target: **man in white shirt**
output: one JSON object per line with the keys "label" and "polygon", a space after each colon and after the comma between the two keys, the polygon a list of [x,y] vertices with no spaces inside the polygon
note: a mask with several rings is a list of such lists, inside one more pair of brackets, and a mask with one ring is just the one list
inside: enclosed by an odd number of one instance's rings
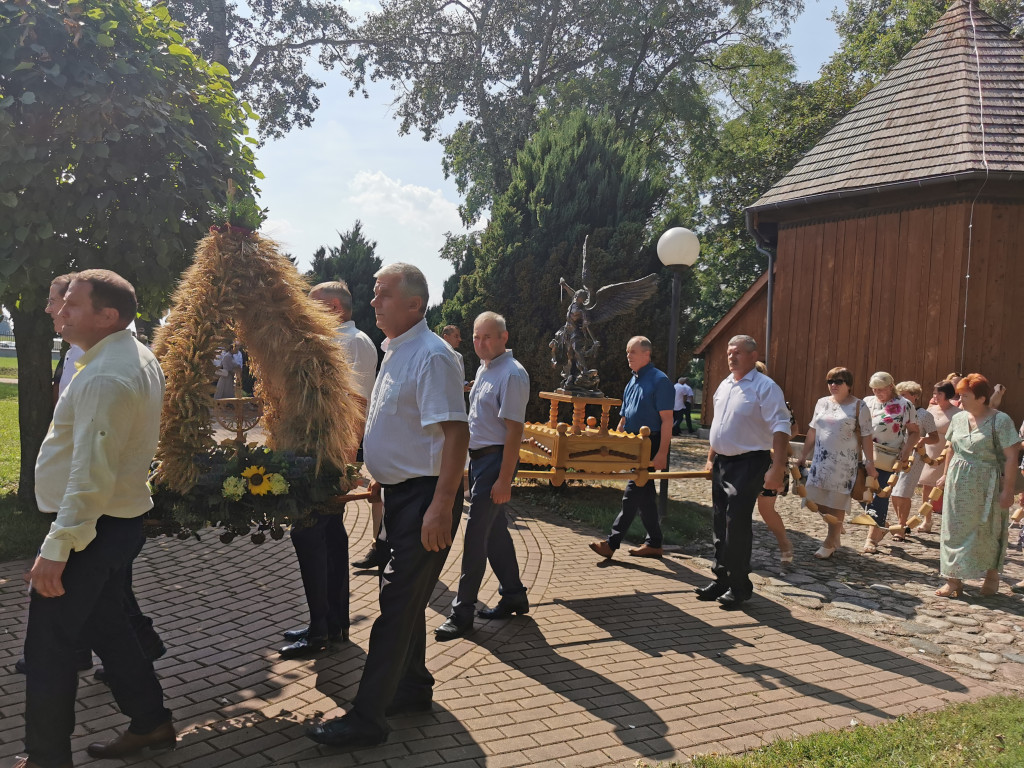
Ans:
{"label": "man in white shirt", "polygon": [[451,547],[464,504],[460,488],[469,439],[461,370],[452,349],[428,328],[424,316],[428,303],[427,281],[420,270],[409,264],[395,263],[377,272],[373,301],[378,325],[387,337],[386,352],[370,398],[364,440],[364,456],[367,469],[382,489],[384,508],[382,536],[390,548],[391,558],[382,572],[379,592],[380,614],[372,628],[363,674],[354,702],[346,715],[310,728],[306,734],[316,742],[345,748],[381,744],[388,736],[387,716],[431,709],[433,680],[426,666],[426,607]]}
{"label": "man in white shirt", "polygon": [[70,765],[77,676],[73,654],[80,638],[101,656],[117,704],[131,720],[127,731],[110,742],[89,744],[87,752],[96,758],[123,758],[147,748],[173,747],[177,737],[153,667],[132,632],[123,597],[124,580],[143,538],[141,516],[153,506],[146,479],[157,444],[165,378],[154,356],[125,330],[137,311],[134,288],[120,276],[106,270],[89,270],[73,275],[60,312],[63,336],[86,352],[78,363],[78,373],[59,400],[36,462],[36,493],[39,510],[58,513],[28,575],[31,596],[25,648],[26,672],[26,766]]}
{"label": "man in white shirt", "polygon": [[[350,625],[348,556],[349,541],[343,518],[343,509],[329,514],[312,513],[307,525],[291,527],[290,536],[298,561],[309,614],[309,623],[306,627],[284,632],[284,638],[291,642],[279,650],[280,657],[287,659],[308,657],[325,651],[331,643],[347,640]],[[353,388],[352,397],[356,399],[364,412],[374,381],[377,359],[376,349],[369,337],[357,329],[351,319],[352,297],[345,281],[319,283],[310,290],[309,297],[318,302],[336,316],[339,322],[337,341],[342,348],[350,368]]]}
{"label": "man in white shirt", "polygon": [[488,560],[499,582],[501,598],[495,608],[481,610],[477,615],[488,620],[528,613],[529,607],[504,509],[511,496],[511,485],[517,469],[530,387],[528,374],[507,348],[508,334],[504,317],[493,312],[483,312],[475,320],[473,339],[475,350],[481,361],[469,398],[469,441],[471,502],[465,534],[461,576],[449,618],[435,630],[435,637],[440,641],[452,640],[470,633],[479,589]]}
{"label": "man in white shirt", "polygon": [[782,490],[791,427],[790,417],[782,391],[774,381],[755,369],[758,353],[756,341],[751,336],[739,335],[730,339],[727,351],[730,374],[720,385],[714,395],[714,415],[710,431],[710,447],[706,467],[712,474],[712,482],[715,560],[712,569],[716,581],[696,590],[699,600],[718,600],[724,609],[735,609],[752,596],[753,586],[749,578],[752,543],[752,512],[761,489]]}
{"label": "man in white shirt", "polygon": [[681,434],[681,423],[684,417],[686,420],[688,433],[694,435],[695,431],[692,426],[691,411],[694,398],[694,393],[688,382],[688,378],[680,377],[674,386],[674,420],[672,434],[677,436]]}

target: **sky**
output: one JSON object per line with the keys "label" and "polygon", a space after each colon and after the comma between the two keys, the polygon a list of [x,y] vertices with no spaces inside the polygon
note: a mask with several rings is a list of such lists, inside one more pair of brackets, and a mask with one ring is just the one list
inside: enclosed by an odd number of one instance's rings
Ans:
{"label": "sky", "polygon": [[[443,282],[451,273],[451,266],[436,256],[448,232],[464,231],[456,208],[461,200],[453,181],[444,178],[440,143],[426,142],[416,133],[400,136],[390,106],[391,94],[387,83],[373,83],[369,99],[348,97],[348,82],[335,72],[323,74],[326,85],[318,94],[322,104],[310,129],[294,130],[280,140],[269,142],[257,151],[258,166],[266,177],[261,183],[260,205],[270,210],[262,232],[278,240],[305,271],[317,247],[338,244],[338,232],[348,231],[357,219],[362,221],[365,237],[378,243],[376,253],[386,262],[407,261],[420,267],[428,278],[432,304],[439,300]],[[812,80],[839,42],[829,17],[836,4],[835,0],[806,0],[806,8],[789,36],[801,80]]]}

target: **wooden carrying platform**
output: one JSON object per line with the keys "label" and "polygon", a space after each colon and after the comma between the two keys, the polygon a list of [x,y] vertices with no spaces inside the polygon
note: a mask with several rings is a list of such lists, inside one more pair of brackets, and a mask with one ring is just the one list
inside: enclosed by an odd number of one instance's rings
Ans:
{"label": "wooden carrying platform", "polygon": [[[634,480],[637,485],[643,485],[650,479],[659,479],[710,476],[705,472],[649,472],[651,457],[650,429],[643,426],[638,435],[609,429],[611,407],[621,405],[621,400],[612,398],[580,396],[559,392],[541,392],[539,397],[550,401],[550,416],[547,424],[527,423],[524,429],[524,441],[520,449],[520,462],[551,467],[547,470],[524,470],[517,473],[520,478],[547,479],[554,485],[559,486],[567,479],[613,479]],[[559,408],[562,403],[570,403],[572,407],[572,423],[559,422]],[[586,415],[587,405],[600,407],[600,418]]]}

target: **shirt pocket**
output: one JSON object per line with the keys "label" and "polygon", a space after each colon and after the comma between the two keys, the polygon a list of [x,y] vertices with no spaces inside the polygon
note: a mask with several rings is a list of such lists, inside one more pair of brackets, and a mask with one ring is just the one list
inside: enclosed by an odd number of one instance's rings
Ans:
{"label": "shirt pocket", "polygon": [[395,380],[388,374],[381,382],[377,392],[378,412],[385,415],[395,415],[398,410],[399,399],[402,391],[402,383]]}

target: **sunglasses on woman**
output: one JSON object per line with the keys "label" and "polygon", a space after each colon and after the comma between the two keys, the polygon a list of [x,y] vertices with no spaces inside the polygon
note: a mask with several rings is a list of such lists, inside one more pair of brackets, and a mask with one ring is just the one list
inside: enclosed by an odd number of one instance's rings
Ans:
{"label": "sunglasses on woman", "polygon": [[846,380],[838,379],[827,379],[827,385],[831,386],[835,385],[836,386],[847,384]]}

